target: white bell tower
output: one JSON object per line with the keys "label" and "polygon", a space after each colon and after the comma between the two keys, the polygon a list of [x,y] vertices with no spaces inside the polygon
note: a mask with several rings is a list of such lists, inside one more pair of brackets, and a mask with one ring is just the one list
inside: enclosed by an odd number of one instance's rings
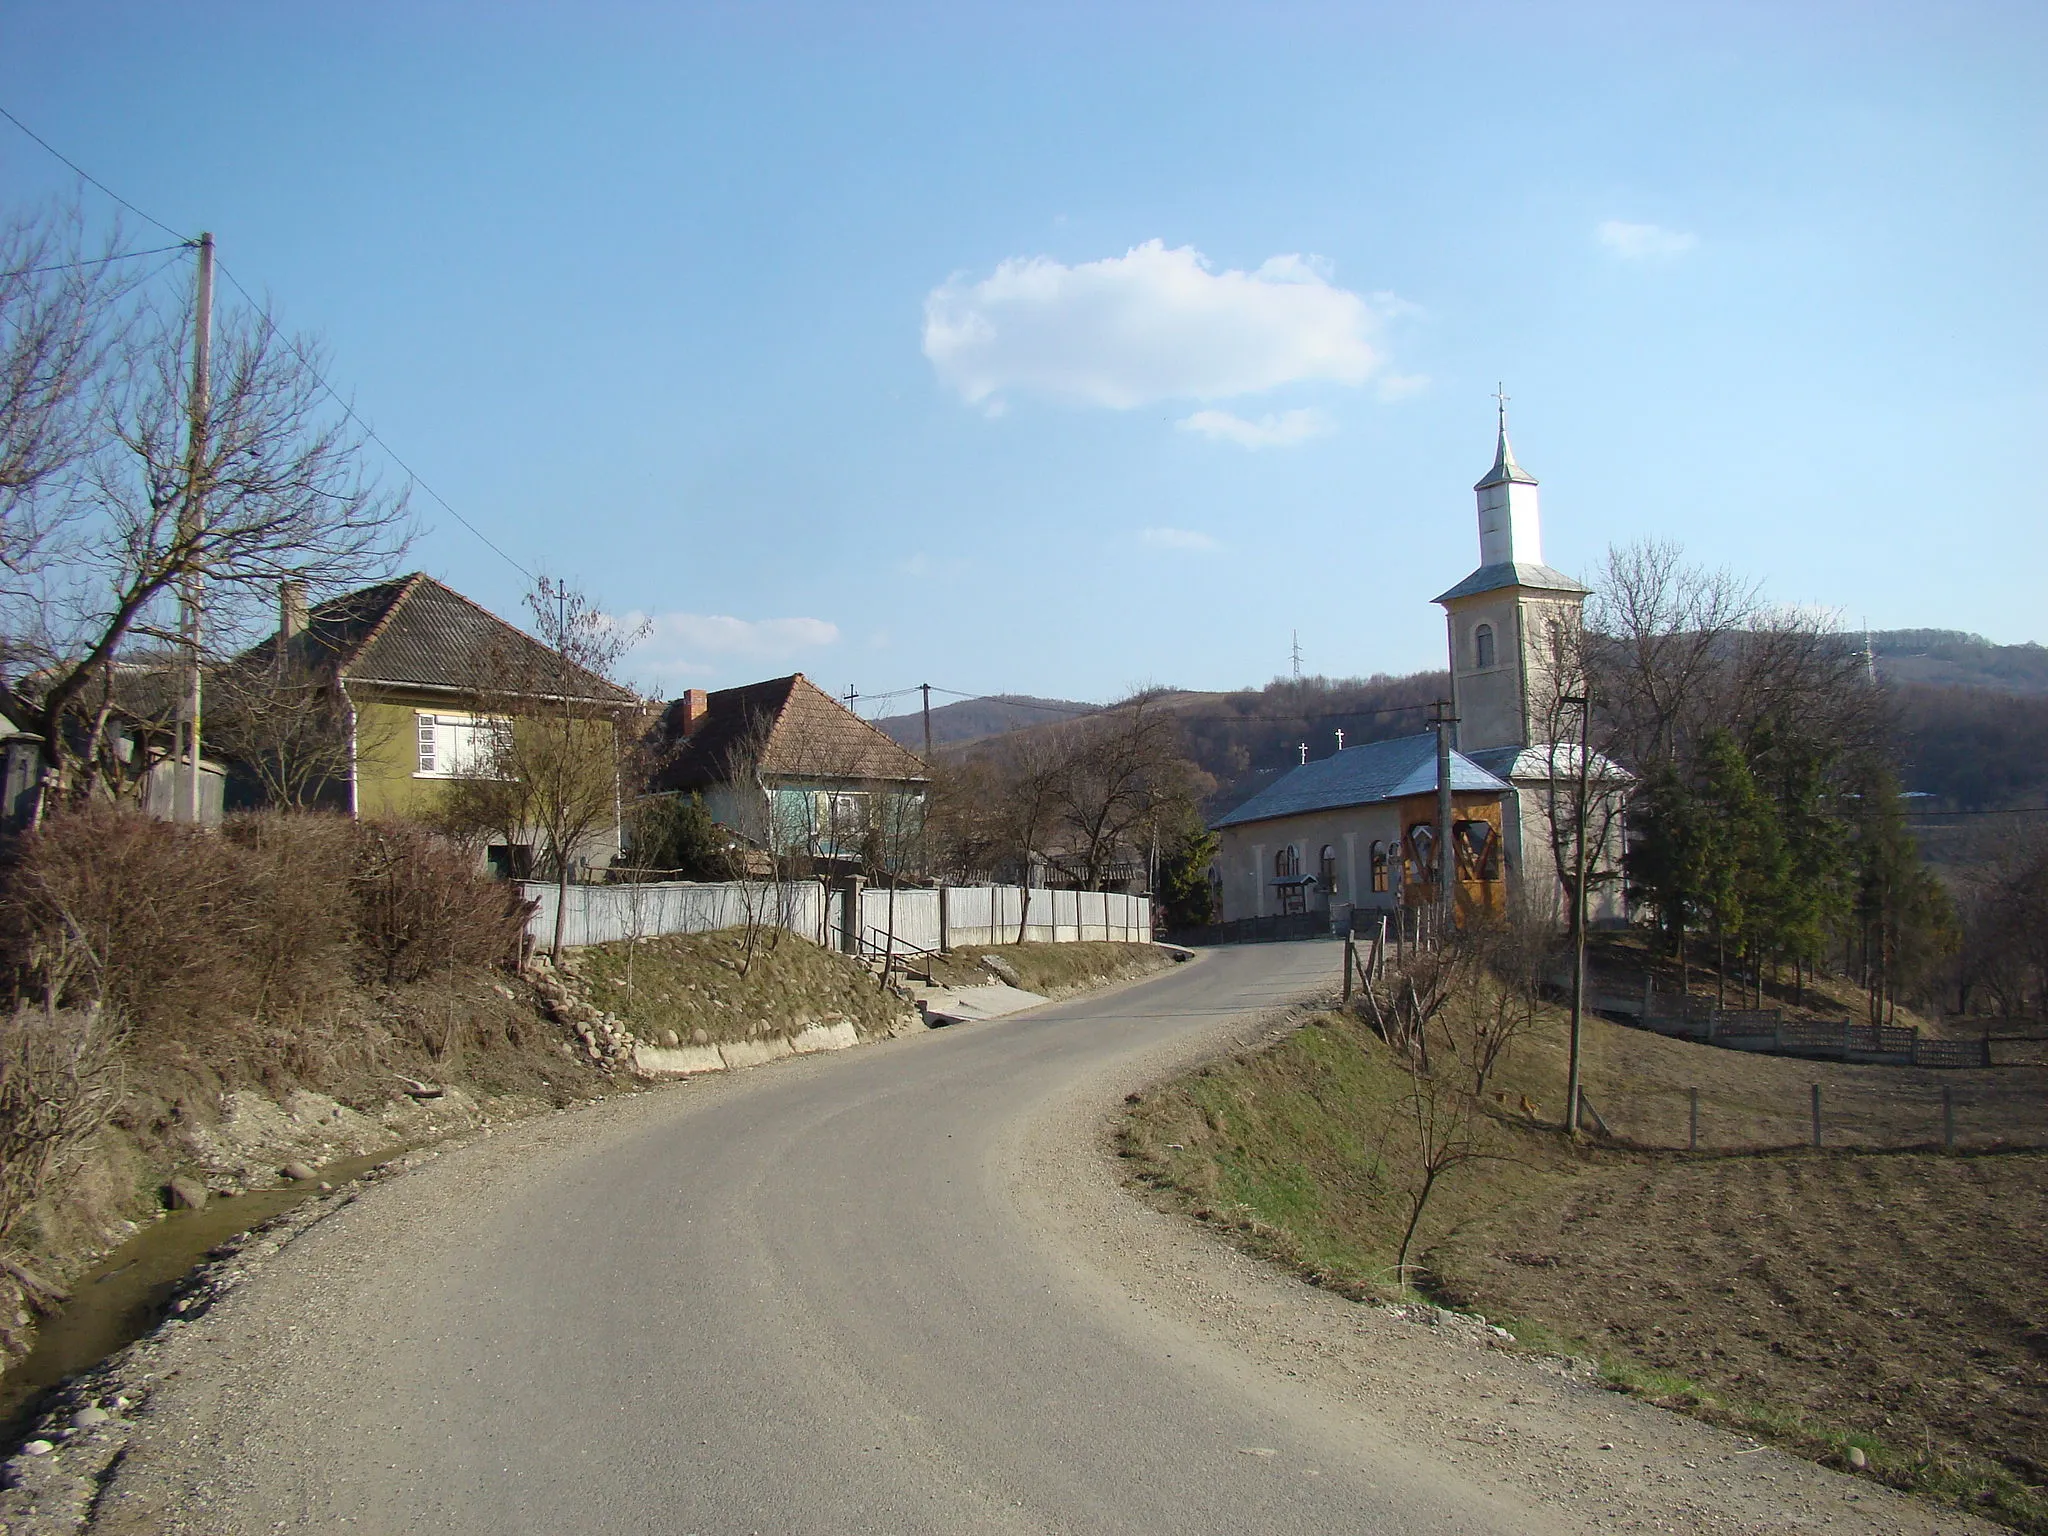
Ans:
{"label": "white bell tower", "polygon": [[1498,417],[1496,458],[1490,472],[1474,487],[1477,498],[1480,535],[1480,561],[1482,566],[1523,563],[1542,565],[1538,481],[1516,462],[1505,427],[1505,395],[1497,392]]}
{"label": "white bell tower", "polygon": [[1561,622],[1576,623],[1587,592],[1582,585],[1543,563],[1537,479],[1516,462],[1505,426],[1505,392],[1497,392],[1497,438],[1494,465],[1475,487],[1479,526],[1480,564],[1466,579],[1436,599],[1446,610],[1448,651],[1459,749],[1466,752],[1527,747],[1541,734],[1535,703],[1548,695],[1552,627]]}

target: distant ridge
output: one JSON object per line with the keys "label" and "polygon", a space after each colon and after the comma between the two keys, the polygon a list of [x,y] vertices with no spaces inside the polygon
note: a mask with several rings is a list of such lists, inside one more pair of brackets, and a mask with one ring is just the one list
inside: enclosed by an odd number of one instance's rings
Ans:
{"label": "distant ridge", "polygon": [[[966,742],[1056,720],[1067,719],[1096,712],[1100,706],[1089,703],[1021,695],[993,695],[936,706],[931,710],[932,740],[935,747]],[[913,751],[923,750],[923,723],[921,711],[875,719],[872,724]]]}

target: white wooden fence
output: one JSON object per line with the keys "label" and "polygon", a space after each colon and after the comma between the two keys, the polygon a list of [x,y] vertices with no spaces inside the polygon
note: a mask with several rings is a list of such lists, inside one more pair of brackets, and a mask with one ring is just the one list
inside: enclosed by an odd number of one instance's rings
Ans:
{"label": "white wooden fence", "polygon": [[[1024,942],[1151,942],[1150,907],[1146,897],[1114,893],[993,886],[896,889],[860,889],[856,911],[852,893],[813,880],[775,884],[670,882],[569,886],[562,941],[571,947],[667,934],[703,932],[764,921],[835,948],[906,946],[929,950],[1018,942],[1021,932]],[[538,945],[552,943],[558,891],[553,884],[525,883],[524,894],[537,903],[528,931]]]}

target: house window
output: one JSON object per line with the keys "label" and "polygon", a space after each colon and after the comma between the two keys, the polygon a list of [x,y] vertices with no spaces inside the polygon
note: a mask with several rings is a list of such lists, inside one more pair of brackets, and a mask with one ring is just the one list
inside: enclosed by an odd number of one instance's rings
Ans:
{"label": "house window", "polygon": [[1474,636],[1475,665],[1476,669],[1487,669],[1495,666],[1495,639],[1492,625],[1482,623],[1475,629]]}
{"label": "house window", "polygon": [[1289,845],[1280,849],[1275,855],[1274,864],[1275,878],[1284,879],[1300,875],[1300,860],[1299,851],[1296,847]]}
{"label": "house window", "polygon": [[1323,845],[1319,860],[1319,883],[1325,891],[1334,894],[1336,886],[1336,874],[1337,856],[1333,845]]}
{"label": "house window", "polygon": [[432,777],[480,776],[487,773],[511,726],[508,721],[486,717],[421,714],[416,715],[417,749],[417,776]]}
{"label": "house window", "polygon": [[1374,893],[1386,893],[1389,889],[1388,851],[1385,844],[1379,840],[1374,840],[1371,845],[1370,855],[1371,889]]}

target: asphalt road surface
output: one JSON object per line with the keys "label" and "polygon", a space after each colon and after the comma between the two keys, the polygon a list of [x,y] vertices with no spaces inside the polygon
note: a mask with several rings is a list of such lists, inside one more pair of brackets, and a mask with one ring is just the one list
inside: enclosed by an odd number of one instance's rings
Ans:
{"label": "asphalt road surface", "polygon": [[609,1130],[549,1116],[538,1142],[515,1129],[376,1190],[284,1253],[240,1319],[226,1306],[212,1379],[180,1387],[155,1445],[121,1475],[116,1505],[160,1530],[690,1533],[1143,1532],[1147,1533],[1536,1532],[1568,1528],[1509,1492],[1392,1440],[1368,1420],[1156,1312],[1077,1256],[1017,1184],[1018,1148],[1036,1118],[1146,1052],[1335,977],[1328,944],[1224,949],[1140,983],[1016,1016],[649,1094]]}

